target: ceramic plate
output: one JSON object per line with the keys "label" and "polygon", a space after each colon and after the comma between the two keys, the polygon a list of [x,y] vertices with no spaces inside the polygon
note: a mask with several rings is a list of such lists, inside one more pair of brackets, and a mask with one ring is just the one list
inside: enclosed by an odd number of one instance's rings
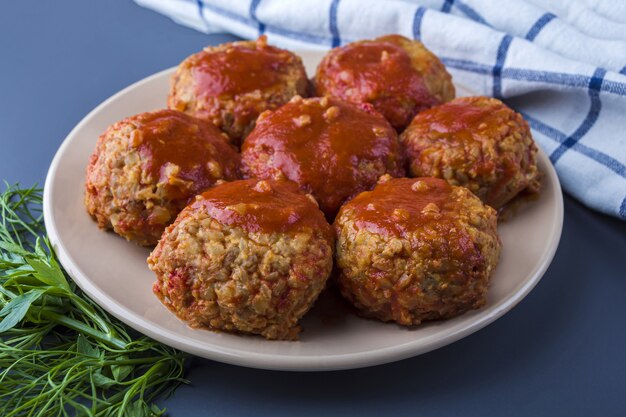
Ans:
{"label": "ceramic plate", "polygon": [[[492,281],[486,307],[450,320],[429,323],[410,330],[396,325],[358,318],[336,297],[326,293],[301,323],[304,329],[298,342],[267,341],[257,336],[241,336],[189,328],[163,307],[150,290],[155,277],[145,263],[150,250],[130,243],[112,233],[99,230],[87,213],[83,204],[85,169],[98,137],[110,124],[133,114],[165,107],[171,68],[144,79],[121,91],[101,104],[81,121],[66,138],[52,162],[45,185],[44,200],[45,223],[52,243],[63,266],[80,287],[106,310],[133,328],[159,341],[195,355],[237,365],[278,370],[326,370],[356,368],[394,361],[420,354],[453,342],[482,328],[507,312],[530,292],[542,276],[553,258],[560,238],[563,214],[562,194],[556,174],[546,155],[539,152],[539,167],[545,174],[544,188],[539,199],[523,207],[511,220],[500,225],[499,230],[503,245],[501,259]],[[300,51],[310,75],[322,56],[320,52]],[[458,95],[469,95],[470,91],[458,85]]]}

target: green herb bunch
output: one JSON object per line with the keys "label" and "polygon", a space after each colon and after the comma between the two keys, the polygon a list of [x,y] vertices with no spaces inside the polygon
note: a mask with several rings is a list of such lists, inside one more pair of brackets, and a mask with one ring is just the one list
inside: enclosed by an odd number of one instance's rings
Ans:
{"label": "green herb bunch", "polygon": [[160,416],[165,412],[152,403],[158,397],[170,394],[183,381],[184,357],[182,353],[131,331],[104,311],[77,288],[62,270],[46,237],[42,219],[42,191],[36,188],[22,189],[16,186],[8,186],[0,195],[0,417],[19,416]]}

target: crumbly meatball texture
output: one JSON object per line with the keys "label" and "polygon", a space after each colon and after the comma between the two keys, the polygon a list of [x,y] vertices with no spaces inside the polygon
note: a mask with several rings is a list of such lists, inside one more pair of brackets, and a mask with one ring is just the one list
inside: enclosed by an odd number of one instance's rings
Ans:
{"label": "crumbly meatball texture", "polygon": [[299,331],[298,321],[310,308],[324,287],[332,268],[334,236],[333,231],[312,198],[299,191],[297,185],[286,180],[270,181],[251,179],[218,185],[203,194],[181,212],[176,221],[169,227],[148,259],[149,267],[158,275],[153,290],[162,303],[190,326],[232,332],[259,334],[269,339],[296,339]]}
{"label": "crumbly meatball texture", "polygon": [[537,148],[533,140],[527,123],[520,114],[512,110],[499,100],[486,97],[463,97],[425,111],[417,115],[411,124],[400,137],[408,160],[408,171],[411,176],[420,177],[425,176],[443,178],[453,184],[467,187],[486,203],[495,208],[501,208],[519,194],[535,194],[539,192],[541,175],[537,165]]}
{"label": "crumbly meatball texture", "polygon": [[169,107],[210,121],[228,135],[237,146],[252,129],[259,114],[265,110],[277,108],[296,95],[305,96],[308,88],[308,80],[300,57],[291,52],[268,45],[264,36],[255,41],[244,41],[224,44],[214,47],[208,47],[184,60],[179,66],[172,78],[168,102]]}
{"label": "crumbly meatball texture", "polygon": [[495,210],[485,205],[467,189],[450,185],[444,180],[432,178],[402,179],[386,178],[370,192],[364,192],[342,207],[334,224],[337,233],[336,260],[340,272],[338,283],[342,294],[358,308],[363,315],[408,326],[419,324],[426,320],[450,318],[485,305],[489,281],[499,259],[500,243],[497,233],[497,216]]}
{"label": "crumbly meatball texture", "polygon": [[159,110],[130,117],[112,125],[100,136],[87,168],[85,202],[88,211],[102,229],[111,229],[128,240],[147,246],[156,244],[166,226],[171,223],[192,197],[210,187],[219,179],[232,180],[239,178],[240,157],[223,133],[207,122],[173,110]]}
{"label": "crumbly meatball texture", "polygon": [[400,133],[418,112],[438,104],[444,103],[455,97],[455,91],[451,77],[440,60],[418,41],[411,40],[399,35],[388,35],[371,40],[359,41],[331,50],[318,65],[315,81],[317,95],[335,96],[354,103],[372,103]]}
{"label": "crumbly meatball texture", "polygon": [[304,99],[296,97],[287,104],[273,112],[265,112],[259,117],[256,127],[246,139],[242,147],[242,164],[244,176],[262,178],[287,178],[297,183],[302,190],[313,195],[328,218],[332,220],[342,204],[360,192],[372,188],[380,176],[387,173],[393,176],[404,176],[404,163],[396,133],[387,121],[369,104],[354,105],[329,97]]}

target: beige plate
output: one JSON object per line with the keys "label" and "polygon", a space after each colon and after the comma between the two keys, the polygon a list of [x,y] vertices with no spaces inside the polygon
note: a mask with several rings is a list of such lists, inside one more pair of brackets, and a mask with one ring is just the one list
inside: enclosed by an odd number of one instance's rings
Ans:
{"label": "beige plate", "polygon": [[[420,354],[453,342],[478,330],[502,316],[527,295],[543,275],[554,256],[561,234],[563,214],[562,194],[556,174],[545,153],[539,153],[540,169],[546,174],[545,187],[539,200],[527,205],[510,221],[501,225],[499,230],[503,244],[502,256],[490,289],[487,306],[451,320],[430,323],[413,330],[356,317],[345,309],[338,299],[325,296],[302,322],[301,340],[297,342],[271,342],[258,337],[239,336],[190,329],[164,308],[150,290],[155,278],[146,265],[148,250],[131,244],[111,233],[101,232],[87,214],[83,204],[83,192],[85,168],[98,136],[111,124],[127,116],[164,107],[168,89],[169,77],[174,69],[168,69],[136,83],[105,101],[82,120],[67,137],[55,156],[48,173],[44,195],[44,209],[45,223],[52,243],[64,267],[79,286],[105,309],[135,329],[159,341],[190,353],[223,362],[251,367],[281,370],[325,370],[355,368],[390,362]],[[321,57],[321,52],[300,51],[310,75]],[[469,95],[469,90],[457,86],[460,95]]]}

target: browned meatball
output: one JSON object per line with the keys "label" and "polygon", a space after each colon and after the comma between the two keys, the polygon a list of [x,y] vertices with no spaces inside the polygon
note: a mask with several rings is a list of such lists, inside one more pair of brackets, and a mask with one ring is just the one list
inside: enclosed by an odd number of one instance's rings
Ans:
{"label": "browned meatball", "polygon": [[418,112],[454,98],[455,90],[449,74],[440,60],[418,41],[408,39],[399,35],[388,35],[371,40],[359,41],[331,50],[319,64],[315,80],[317,94],[335,96],[354,103],[372,103],[400,133]]}
{"label": "browned meatball", "polygon": [[333,98],[321,98],[302,99],[298,97],[275,111],[263,113],[259,118],[256,126],[242,146],[242,163],[245,176],[263,178],[287,178],[299,184],[302,190],[313,195],[328,218],[332,219],[341,205],[357,194],[374,186],[379,176],[388,173],[394,176],[404,176],[403,161],[396,133],[386,120],[368,104],[352,105]]}
{"label": "browned meatball", "polygon": [[296,95],[305,95],[308,88],[308,82],[305,70],[300,57],[291,52],[268,45],[264,36],[255,41],[244,41],[224,44],[214,47],[208,47],[184,60],[179,66],[171,81],[171,86],[168,102],[168,107],[208,120],[228,134],[234,144],[238,145],[254,126],[255,120],[262,111],[277,108]]}
{"label": "browned meatball", "polygon": [[337,234],[336,259],[340,272],[338,283],[343,295],[355,305],[364,315],[386,321],[394,321],[402,325],[416,325],[425,320],[450,318],[485,304],[489,281],[499,258],[500,244],[496,228],[497,219],[495,210],[485,205],[467,189],[450,185],[444,180],[432,178],[402,179],[385,178],[370,192],[364,192],[342,207],[334,224]]}
{"label": "browned meatball", "polygon": [[538,193],[540,186],[540,175],[536,162],[537,148],[533,140],[527,123],[520,114],[515,112],[499,100],[486,97],[463,97],[433,108],[418,114],[410,125],[400,137],[408,159],[410,176],[420,177],[425,176],[443,178],[453,184],[467,187],[485,202],[495,208],[501,208],[522,191],[529,194]]}
{"label": "browned meatball", "polygon": [[269,339],[295,339],[300,329],[297,322],[310,308],[323,288],[332,268],[333,231],[312,198],[299,191],[296,184],[286,180],[272,181],[251,179],[221,184],[207,191],[181,212],[174,224],[170,225],[147,261],[158,277],[152,289],[166,307],[191,326],[225,331],[260,334]]}
{"label": "browned meatball", "polygon": [[101,228],[110,229],[127,239],[142,245],[155,245],[167,225],[171,223],[192,197],[210,187],[219,179],[231,180],[239,178],[240,157],[223,133],[208,122],[171,110],[159,110],[130,117],[112,125],[100,136],[87,168],[85,203],[89,213],[93,216]]}

